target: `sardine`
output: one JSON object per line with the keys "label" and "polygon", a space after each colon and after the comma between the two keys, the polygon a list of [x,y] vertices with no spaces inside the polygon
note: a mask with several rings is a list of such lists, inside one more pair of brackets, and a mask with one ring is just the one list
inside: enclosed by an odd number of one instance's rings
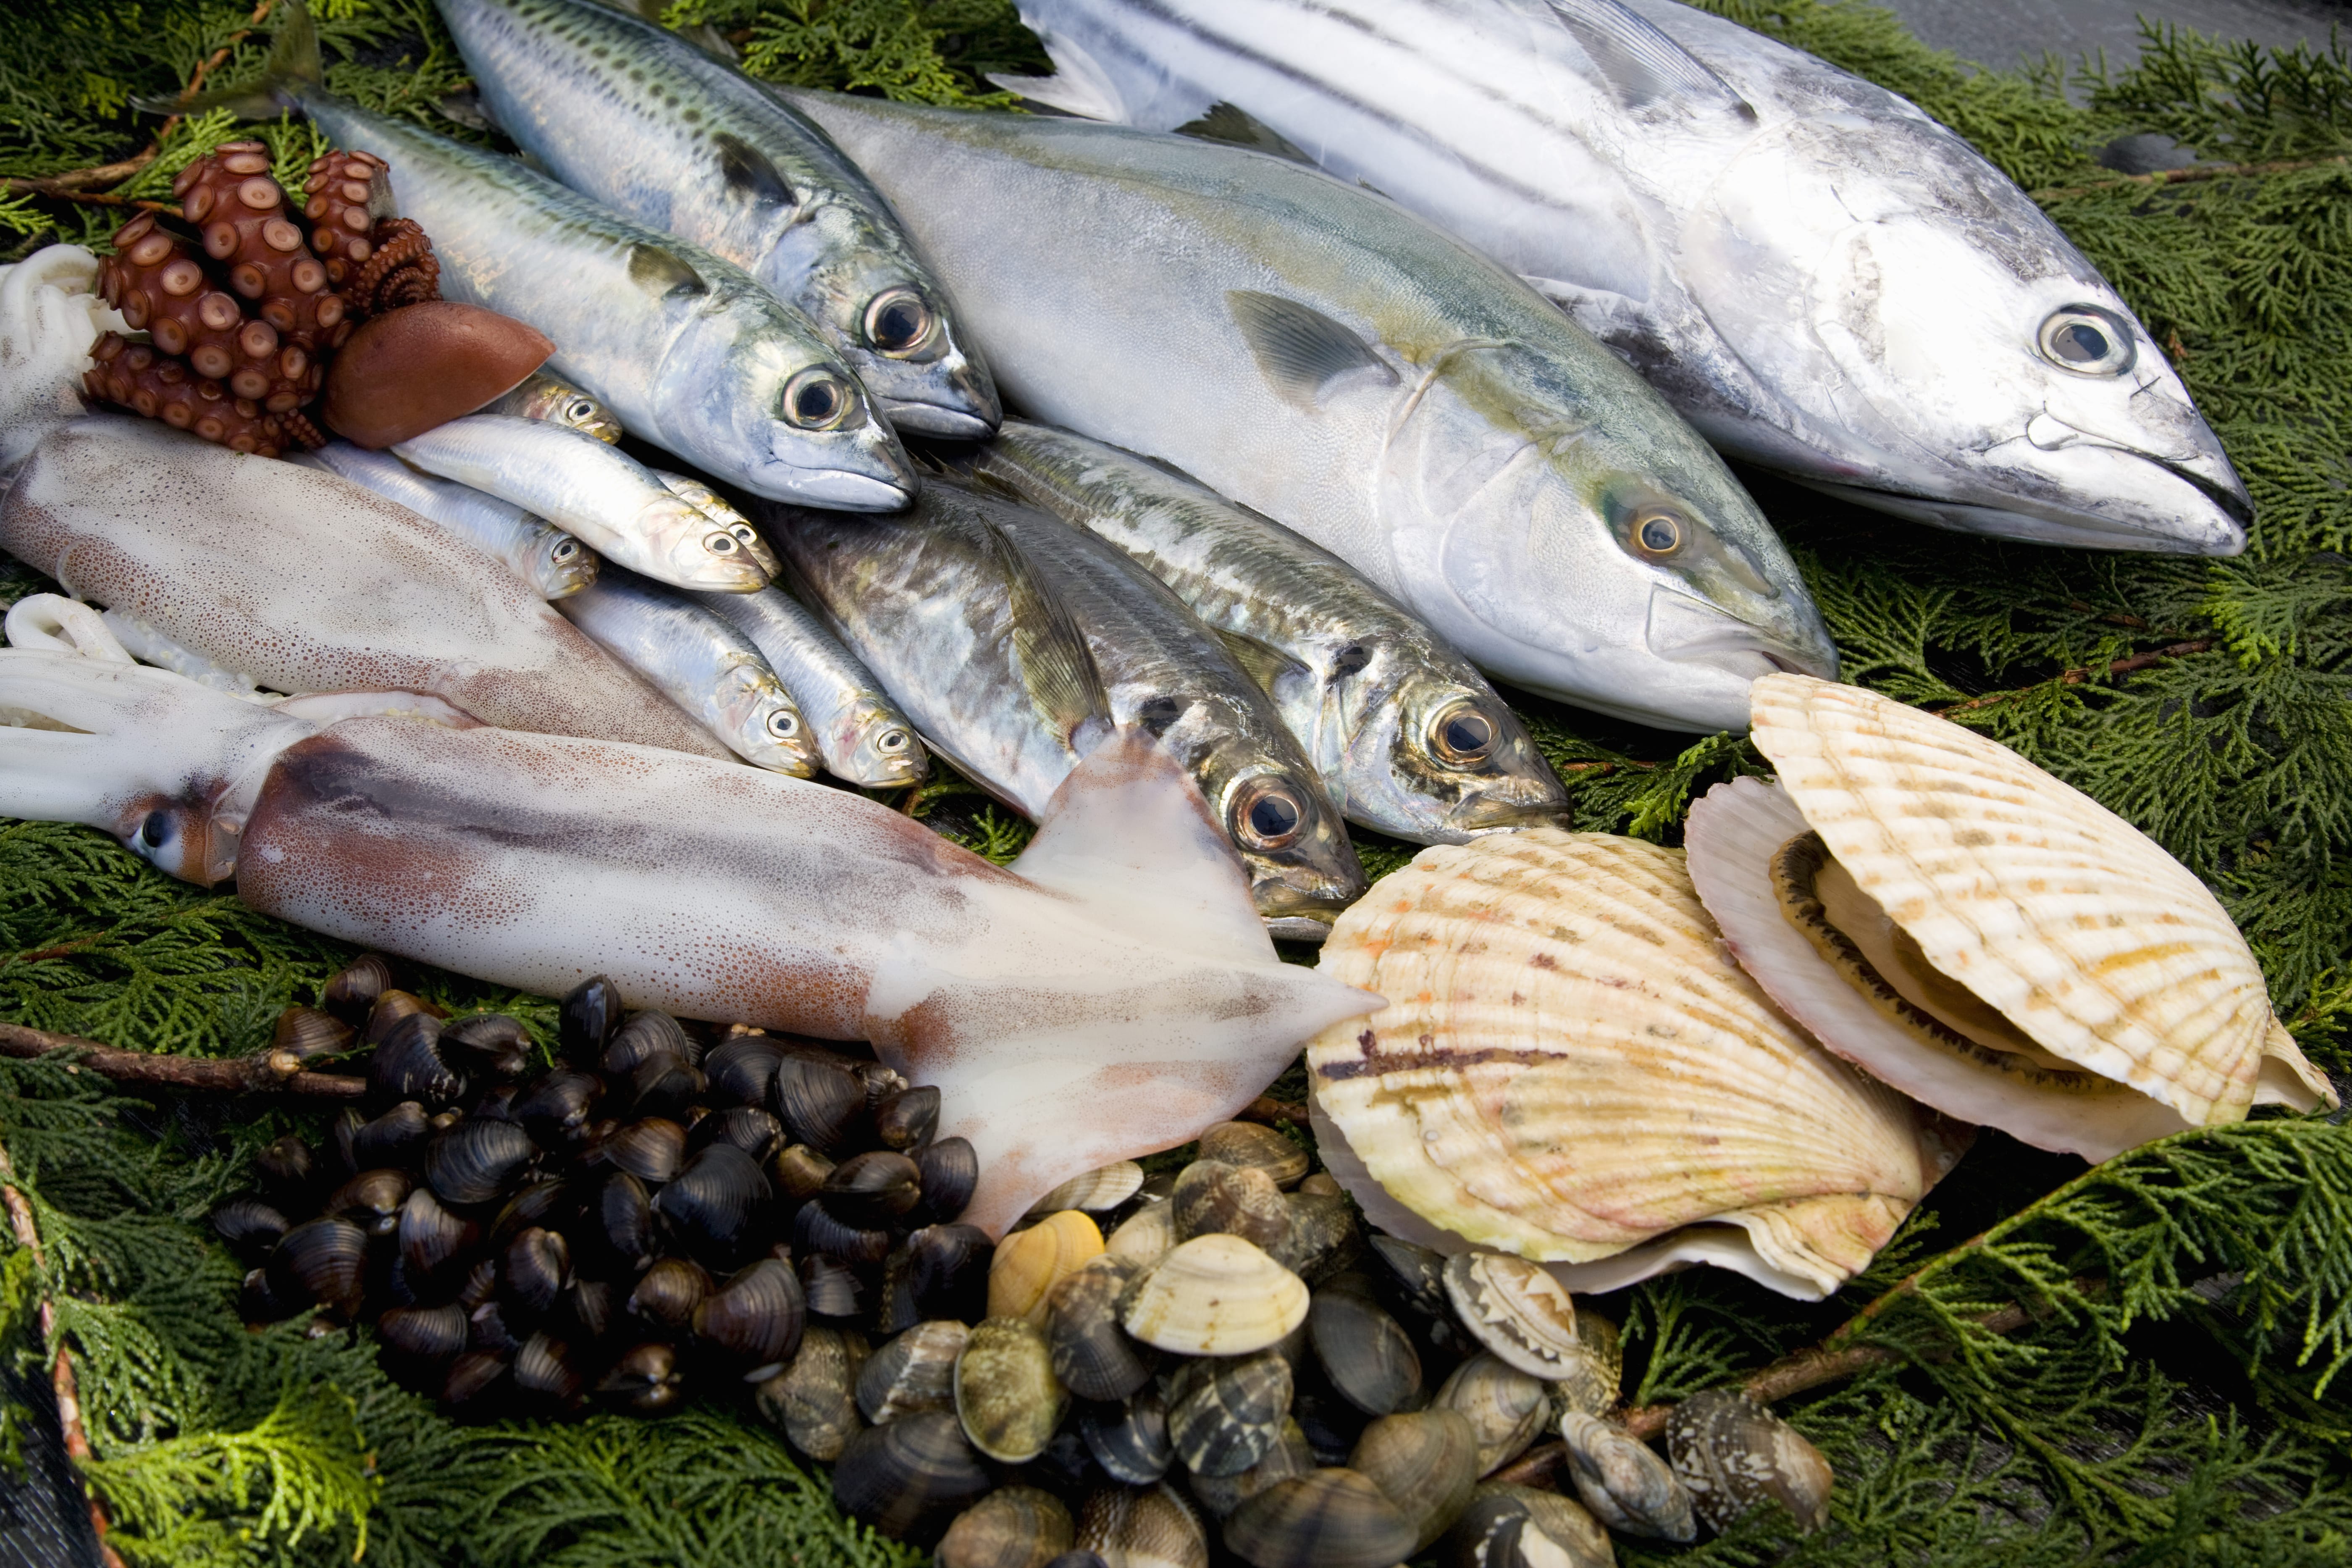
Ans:
{"label": "sardine", "polygon": [[1705,730],[1745,728],[1748,681],[1780,668],[1833,673],[1835,652],[1788,552],[1717,456],[1621,362],[1516,277],[1452,237],[1376,195],[1266,153],[1081,121],[944,110],[779,89],[824,127],[882,188],[959,300],[1006,395],[1033,416],[1168,462],[1328,549],[1404,604],[1488,673],[1540,692],[1647,722]]}
{"label": "sardine", "polygon": [[792,697],[751,642],[697,603],[625,571],[609,571],[594,584],[557,606],[583,632],[708,728],[742,759],[772,771],[806,778],[814,773],[820,760],[807,725]]}
{"label": "sardine", "polygon": [[865,788],[888,789],[919,782],[928,774],[928,759],[913,725],[886,694],[879,681],[813,613],[780,589],[770,588],[745,595],[703,593],[692,597],[753,643],[789,691],[809,724],[827,772]]}
{"label": "sardine", "polygon": [[1365,826],[1419,843],[1463,842],[1478,834],[1554,821],[1566,806],[1566,792],[1517,718],[1466,658],[1339,559],[1286,529],[1160,465],[1066,431],[1011,420],[968,460],[975,476],[1120,548],[1175,593],[1263,686],[1344,816]]}
{"label": "sardine", "polygon": [[595,397],[542,371],[534,372],[515,388],[478,411],[553,422],[588,434],[609,445],[617,444],[625,433],[620,423]]}
{"label": "sardine", "polygon": [[436,0],[499,126],[569,186],[648,226],[674,233],[740,267],[810,319],[841,353],[892,423],[910,432],[960,438],[982,437],[999,423],[1000,408],[985,367],[959,337],[954,307],[910,247],[888,205],[822,132],[750,79],[665,28],[585,0]]}
{"label": "sardine", "polygon": [[630,431],[751,492],[861,510],[903,506],[915,482],[905,453],[839,356],[808,322],[737,267],[684,241],[628,220],[513,159],[457,143],[404,118],[380,116],[320,89],[316,37],[308,11],[298,5],[276,38],[264,87],[234,100],[248,111],[273,102],[301,109],[333,144],[385,157],[401,214],[421,225],[436,247],[443,293],[529,322],[558,345],[548,368],[598,397]]}
{"label": "sardine", "polygon": [[1892,92],[1700,9],[1659,0],[1019,0],[1059,68],[1051,79],[1003,83],[1078,114],[1248,142],[1367,184],[1458,234],[1521,274],[1636,367],[1722,450],[1862,503],[1938,527],[2089,548],[2234,554],[2252,514],[2247,492],[2164,354],[2115,289],[2022,192],[1950,132]]}
{"label": "sardine", "polygon": [[728,530],[763,574],[772,579],[781,568],[778,559],[746,516],[735,506],[698,479],[653,468],[648,471],[667,489]]}
{"label": "sardine", "polygon": [[316,464],[453,531],[509,566],[544,598],[553,600],[576,593],[597,580],[598,558],[572,534],[505,500],[418,470],[391,453],[372,451],[338,439],[314,453],[292,454],[289,459]]}
{"label": "sardine", "polygon": [[769,580],[732,531],[677,495],[635,458],[579,431],[551,423],[497,415],[472,415],[446,422],[392,447],[397,458],[428,472],[493,495],[569,530],[610,561],[645,575],[682,587],[748,593]]}

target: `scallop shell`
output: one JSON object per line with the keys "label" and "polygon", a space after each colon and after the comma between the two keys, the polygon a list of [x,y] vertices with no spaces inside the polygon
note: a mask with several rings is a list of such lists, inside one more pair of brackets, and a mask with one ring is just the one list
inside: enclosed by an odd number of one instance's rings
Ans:
{"label": "scallop shell", "polygon": [[[1425,850],[1339,918],[1320,963],[1393,1001],[1375,1015],[1328,1029],[1307,1047],[1315,1107],[1340,1137],[1323,1150],[1326,1166],[1356,1192],[1372,1223],[1426,1244],[1434,1229],[1535,1260],[1589,1264],[1663,1241],[1649,1257],[1574,1288],[1610,1289],[1671,1264],[1685,1227],[1713,1226],[1707,1255],[1790,1295],[1819,1299],[1864,1267],[1955,1154],[1904,1098],[1842,1063],[1792,1025],[1724,951],[1675,851],[1623,837],[1539,828]],[[1423,1224],[1401,1229],[1389,1219],[1400,1205]]]}

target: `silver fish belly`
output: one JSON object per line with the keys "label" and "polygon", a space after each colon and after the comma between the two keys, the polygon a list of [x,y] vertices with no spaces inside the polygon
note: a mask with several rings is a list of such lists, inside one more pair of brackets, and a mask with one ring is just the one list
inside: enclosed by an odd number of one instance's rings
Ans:
{"label": "silver fish belly", "polygon": [[880,682],[812,612],[781,590],[771,588],[746,595],[698,594],[695,600],[752,642],[790,692],[808,722],[827,772],[865,788],[889,789],[920,782],[928,773],[927,756],[913,726],[885,692]]}
{"label": "silver fish belly", "polygon": [[1630,362],[1722,449],[1886,511],[1941,527],[2084,547],[2223,554],[2241,550],[2252,509],[2241,481],[2159,349],[2115,290],[2024,194],[1960,140],[1897,95],[1717,16],[1666,0],[1021,0],[1061,70],[1054,79],[1009,85],[1073,111],[1150,128],[1251,139],[1371,186],[1466,238],[1521,274]]}
{"label": "silver fish belly", "polygon": [[336,145],[372,151],[389,161],[400,211],[427,230],[441,261],[444,293],[529,322],[558,345],[549,367],[597,396],[631,431],[752,492],[853,509],[887,510],[903,504],[914,482],[905,454],[835,352],[805,322],[738,268],[685,242],[632,222],[512,160],[443,139],[407,121],[378,116],[313,89],[298,89],[293,97]]}
{"label": "silver fish belly", "polygon": [[887,204],[823,132],[759,85],[664,27],[584,0],[439,0],[439,8],[499,125],[566,184],[651,227],[676,234],[746,269],[779,298],[804,313],[844,355],[892,424],[929,436],[982,437],[999,423],[1000,408],[985,367],[959,338],[953,305],[909,246]]}
{"label": "silver fish belly", "polygon": [[1748,682],[1779,668],[1833,672],[1835,652],[1787,552],[1717,456],[1621,362],[1517,278],[1452,237],[1380,197],[1293,163],[1236,148],[1075,120],[952,111],[816,93],[789,92],[876,179],[963,305],[1005,393],[1033,416],[1168,462],[1328,548],[1412,609],[1486,672],[1540,692],[1648,722],[1696,729],[1744,728]]}
{"label": "silver fish belly", "polygon": [[387,452],[373,451],[336,440],[318,451],[289,459],[311,462],[452,531],[504,563],[544,598],[553,600],[578,592],[596,580],[598,558],[573,535],[512,503],[471,488],[424,473]]}
{"label": "silver fish belly", "polygon": [[1345,816],[1366,826],[1418,843],[1464,842],[1473,836],[1552,821],[1566,808],[1566,792],[1519,721],[1465,658],[1336,556],[1262,515],[1231,504],[1199,484],[1124,451],[1052,427],[1012,421],[968,459],[976,476],[1116,545],[1152,574],[1222,638],[1270,697]]}
{"label": "silver fish belly", "polygon": [[512,390],[478,412],[551,421],[589,434],[607,445],[617,444],[625,433],[619,422],[594,396],[542,371],[536,371]]}

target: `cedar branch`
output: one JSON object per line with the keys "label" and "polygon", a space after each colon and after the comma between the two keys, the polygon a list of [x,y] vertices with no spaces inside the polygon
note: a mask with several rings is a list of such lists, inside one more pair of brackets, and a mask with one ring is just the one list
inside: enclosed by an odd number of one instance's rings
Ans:
{"label": "cedar branch", "polygon": [[2069,186],[2049,187],[2029,193],[2030,198],[2040,205],[2103,192],[2143,185],[2149,188],[2227,178],[2271,175],[2346,164],[2348,159],[2341,154],[2311,158],[2232,164],[2202,164],[2136,175],[2119,174],[2112,178]]}
{"label": "cedar branch", "polygon": [[115,1048],[78,1037],[60,1035],[15,1025],[0,1024],[0,1056],[29,1060],[61,1051],[76,1052],[71,1067],[89,1069],[119,1083],[217,1093],[278,1091],[300,1097],[336,1100],[358,1099],[366,1092],[364,1078],[306,1071],[290,1053],[277,1050],[240,1058],[202,1059]]}
{"label": "cedar branch", "polygon": [[[2215,637],[2201,637],[2113,660],[2101,667],[2079,667],[2066,670],[2055,679],[2058,685],[2079,685],[2100,674],[2112,679],[2210,650],[2218,644]],[[1932,710],[1948,718],[1957,713],[1986,708],[2018,700],[2025,691],[2012,690],[1987,694]]]}

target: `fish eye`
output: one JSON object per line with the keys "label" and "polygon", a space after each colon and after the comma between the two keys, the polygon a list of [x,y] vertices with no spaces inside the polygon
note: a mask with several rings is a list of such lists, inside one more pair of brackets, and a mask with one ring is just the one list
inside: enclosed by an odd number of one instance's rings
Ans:
{"label": "fish eye", "polygon": [[708,536],[705,541],[705,546],[711,553],[722,556],[732,555],[740,546],[732,533],[719,532]]}
{"label": "fish eye", "polygon": [[808,429],[834,429],[846,423],[856,407],[856,395],[847,382],[836,373],[814,367],[795,376],[786,386],[782,399],[783,416],[792,424]]}
{"label": "fish eye", "polygon": [[875,348],[887,354],[905,354],[922,347],[931,336],[936,316],[919,294],[910,288],[895,288],[878,294],[868,305],[865,319],[866,336]]}
{"label": "fish eye", "polygon": [[1473,702],[1465,700],[1447,706],[1432,721],[1430,731],[1432,748],[1444,762],[1462,765],[1475,765],[1491,756],[1498,739],[1498,728],[1491,717]]}
{"label": "fish eye", "polygon": [[756,535],[748,523],[731,524],[730,531],[748,549],[756,542]]}
{"label": "fish eye", "polygon": [[568,563],[577,557],[583,548],[576,539],[567,537],[555,544],[551,552],[551,559],[557,563]]}
{"label": "fish eye", "polygon": [[1637,548],[1642,554],[1654,559],[1671,557],[1679,551],[1684,542],[1685,529],[1682,521],[1675,513],[1660,509],[1653,509],[1637,514],[1632,522],[1632,535]]}
{"label": "fish eye", "polygon": [[797,736],[801,728],[798,717],[787,710],[779,709],[772,711],[767,718],[766,728],[769,734],[777,740],[789,740]]}
{"label": "fish eye", "polygon": [[568,405],[567,417],[576,423],[585,424],[593,419],[597,412],[596,405],[585,397],[576,399]]}
{"label": "fish eye", "polygon": [[1264,851],[1279,850],[1297,840],[1304,827],[1307,815],[1304,802],[1291,787],[1276,779],[1259,779],[1244,787],[1232,810],[1233,834],[1244,847]]}
{"label": "fish eye", "polygon": [[2117,376],[2130,369],[2136,357],[2133,334],[2128,325],[2108,311],[2089,306],[2068,306],[2053,312],[2042,325],[2037,338],[2042,355],[2056,367],[2076,374],[2093,376]]}
{"label": "fish eye", "polygon": [[143,820],[137,837],[142,845],[151,850],[162,848],[173,836],[173,822],[170,813],[160,809],[150,812]]}
{"label": "fish eye", "polygon": [[903,730],[893,729],[886,731],[876,740],[876,749],[887,754],[905,751],[909,738]]}

